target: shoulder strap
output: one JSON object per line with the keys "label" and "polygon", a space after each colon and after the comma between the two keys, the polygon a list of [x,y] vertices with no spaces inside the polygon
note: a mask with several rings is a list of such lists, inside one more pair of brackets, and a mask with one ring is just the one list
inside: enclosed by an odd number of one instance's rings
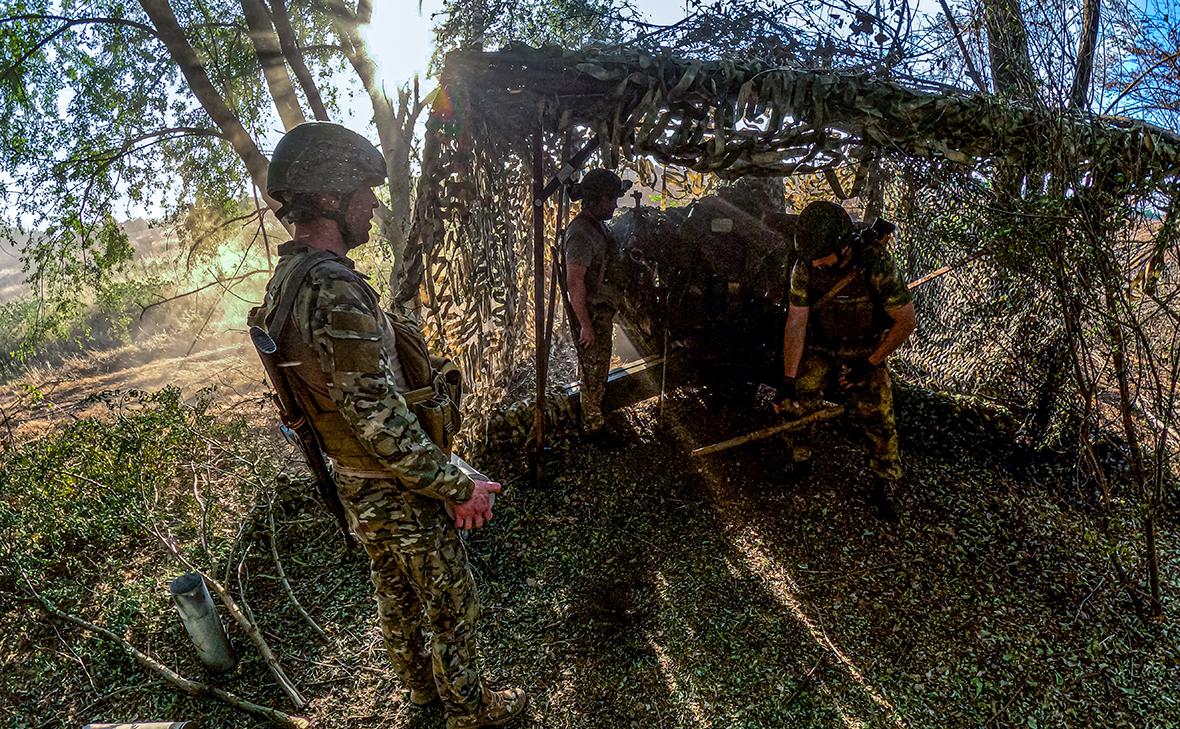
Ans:
{"label": "shoulder strap", "polygon": [[598,277],[597,286],[596,290],[600,291],[604,282],[606,273],[611,257],[617,254],[616,247],[617,243],[602,221],[591,218],[590,219],[597,231],[602,237],[606,245],[604,250],[604,254]]}
{"label": "shoulder strap", "polygon": [[811,312],[817,310],[828,303],[853,281],[856,276],[862,273],[860,267],[854,267],[849,273],[830,288],[814,305],[810,307]]}
{"label": "shoulder strap", "polygon": [[278,343],[293,309],[296,297],[303,281],[311,270],[321,263],[328,260],[334,255],[326,252],[320,252],[309,255],[294,268],[286,277],[280,286],[280,292],[277,304],[271,315],[267,328],[272,340]]}

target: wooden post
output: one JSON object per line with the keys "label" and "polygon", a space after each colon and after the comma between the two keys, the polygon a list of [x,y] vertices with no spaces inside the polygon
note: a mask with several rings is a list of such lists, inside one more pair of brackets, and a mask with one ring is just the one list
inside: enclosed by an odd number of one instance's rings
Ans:
{"label": "wooden post", "polygon": [[232,670],[236,665],[238,658],[231,647],[211,596],[201,575],[196,573],[187,573],[171,581],[169,588],[175,605],[185,627],[197,650],[198,656],[210,673],[219,674]]}
{"label": "wooden post", "polygon": [[532,156],[533,176],[533,211],[534,295],[534,312],[536,359],[536,391],[534,421],[534,440],[531,452],[530,474],[534,483],[538,483],[542,477],[541,461],[544,447],[544,424],[547,353],[545,349],[544,224],[545,185],[543,165],[543,130],[539,124],[534,131]]}
{"label": "wooden post", "polygon": [[833,406],[816,411],[801,417],[761,429],[748,434],[710,445],[698,448],[690,452],[690,456],[697,457],[719,452],[752,442],[760,441],[778,434],[801,429],[809,425],[838,417],[845,413],[845,408],[841,406]]}

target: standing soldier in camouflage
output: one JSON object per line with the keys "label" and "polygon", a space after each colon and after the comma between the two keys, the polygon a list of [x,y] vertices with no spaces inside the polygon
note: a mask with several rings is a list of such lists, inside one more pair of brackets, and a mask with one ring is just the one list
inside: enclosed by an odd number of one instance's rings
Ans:
{"label": "standing soldier in camouflage", "polygon": [[611,219],[617,207],[617,200],[631,185],[630,181],[624,182],[615,173],[605,169],[590,170],[571,190],[571,199],[581,202],[581,210],[569,224],[564,240],[567,286],[571,306],[574,314],[570,322],[577,349],[579,365],[581,413],[583,434],[590,440],[605,445],[617,444],[619,437],[607,428],[602,412],[602,404],[612,351],[613,322],[621,294],[617,261],[618,244],[603,223]]}
{"label": "standing soldier in camouflage", "polygon": [[432,375],[421,333],[401,326],[380,308],[377,294],[345,254],[367,241],[377,199],[371,188],[385,181],[385,158],[368,140],[340,125],[312,121],[291,129],[276,146],[269,168],[268,193],[283,204],[278,214],[294,223],[295,239],[281,245],[275,274],[268,285],[265,304],[251,313],[251,323],[269,328],[284,364],[285,379],[334,466],[338,491],[349,524],[370,557],[380,625],[389,657],[413,704],[426,705],[441,697],[450,729],[502,725],[521,713],[528,699],[521,688],[492,692],[483,686],[476,654],[478,598],[458,528],[479,528],[493,516],[488,496],[500,490],[498,483],[473,480],[462,473],[424,431],[407,400],[430,384]]}
{"label": "standing soldier in camouflage", "polygon": [[[881,518],[892,521],[898,518],[893,498],[902,476],[889,373],[885,364],[887,357],[909,338],[916,325],[914,306],[906,284],[899,276],[891,256],[879,243],[864,243],[844,208],[828,200],[811,202],[799,215],[796,239],[797,261],[791,272],[788,315],[784,339],[784,398],[808,409],[817,405],[822,392],[840,385],[849,392],[849,407],[866,434],[874,483],[867,500]],[[812,453],[801,439],[792,443],[793,462],[805,465]]]}

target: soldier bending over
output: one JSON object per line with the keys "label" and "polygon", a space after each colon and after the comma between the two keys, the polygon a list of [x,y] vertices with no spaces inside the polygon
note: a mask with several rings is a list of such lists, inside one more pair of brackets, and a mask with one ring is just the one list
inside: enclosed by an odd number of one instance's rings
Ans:
{"label": "soldier bending over", "polygon": [[[892,258],[882,245],[864,244],[844,208],[827,200],[810,203],[799,216],[796,240],[798,260],[791,272],[788,315],[784,339],[784,397],[808,409],[817,405],[822,392],[841,385],[849,392],[849,406],[867,437],[874,484],[866,499],[882,519],[897,520],[894,496],[902,476],[889,373],[885,364],[886,358],[909,338],[916,325],[914,306],[907,287],[898,275]],[[797,464],[805,464],[811,456],[810,448],[800,440],[792,442],[792,459]]]}

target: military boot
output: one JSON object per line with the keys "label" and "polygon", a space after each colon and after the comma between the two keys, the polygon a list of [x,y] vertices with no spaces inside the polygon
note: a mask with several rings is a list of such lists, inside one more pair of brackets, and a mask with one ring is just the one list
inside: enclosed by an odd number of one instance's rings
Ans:
{"label": "military boot", "polygon": [[873,480],[873,484],[866,498],[866,502],[873,510],[876,517],[886,522],[895,523],[901,521],[895,495],[899,482],[877,476]]}
{"label": "military boot", "polygon": [[510,688],[494,692],[484,689],[480,709],[474,714],[448,717],[446,729],[475,729],[479,727],[501,726],[511,721],[523,712],[528,702],[528,696],[522,688]]}
{"label": "military boot", "polygon": [[414,706],[421,707],[426,707],[436,702],[439,698],[436,687],[433,686],[428,689],[420,689],[412,688],[409,693],[409,700]]}

